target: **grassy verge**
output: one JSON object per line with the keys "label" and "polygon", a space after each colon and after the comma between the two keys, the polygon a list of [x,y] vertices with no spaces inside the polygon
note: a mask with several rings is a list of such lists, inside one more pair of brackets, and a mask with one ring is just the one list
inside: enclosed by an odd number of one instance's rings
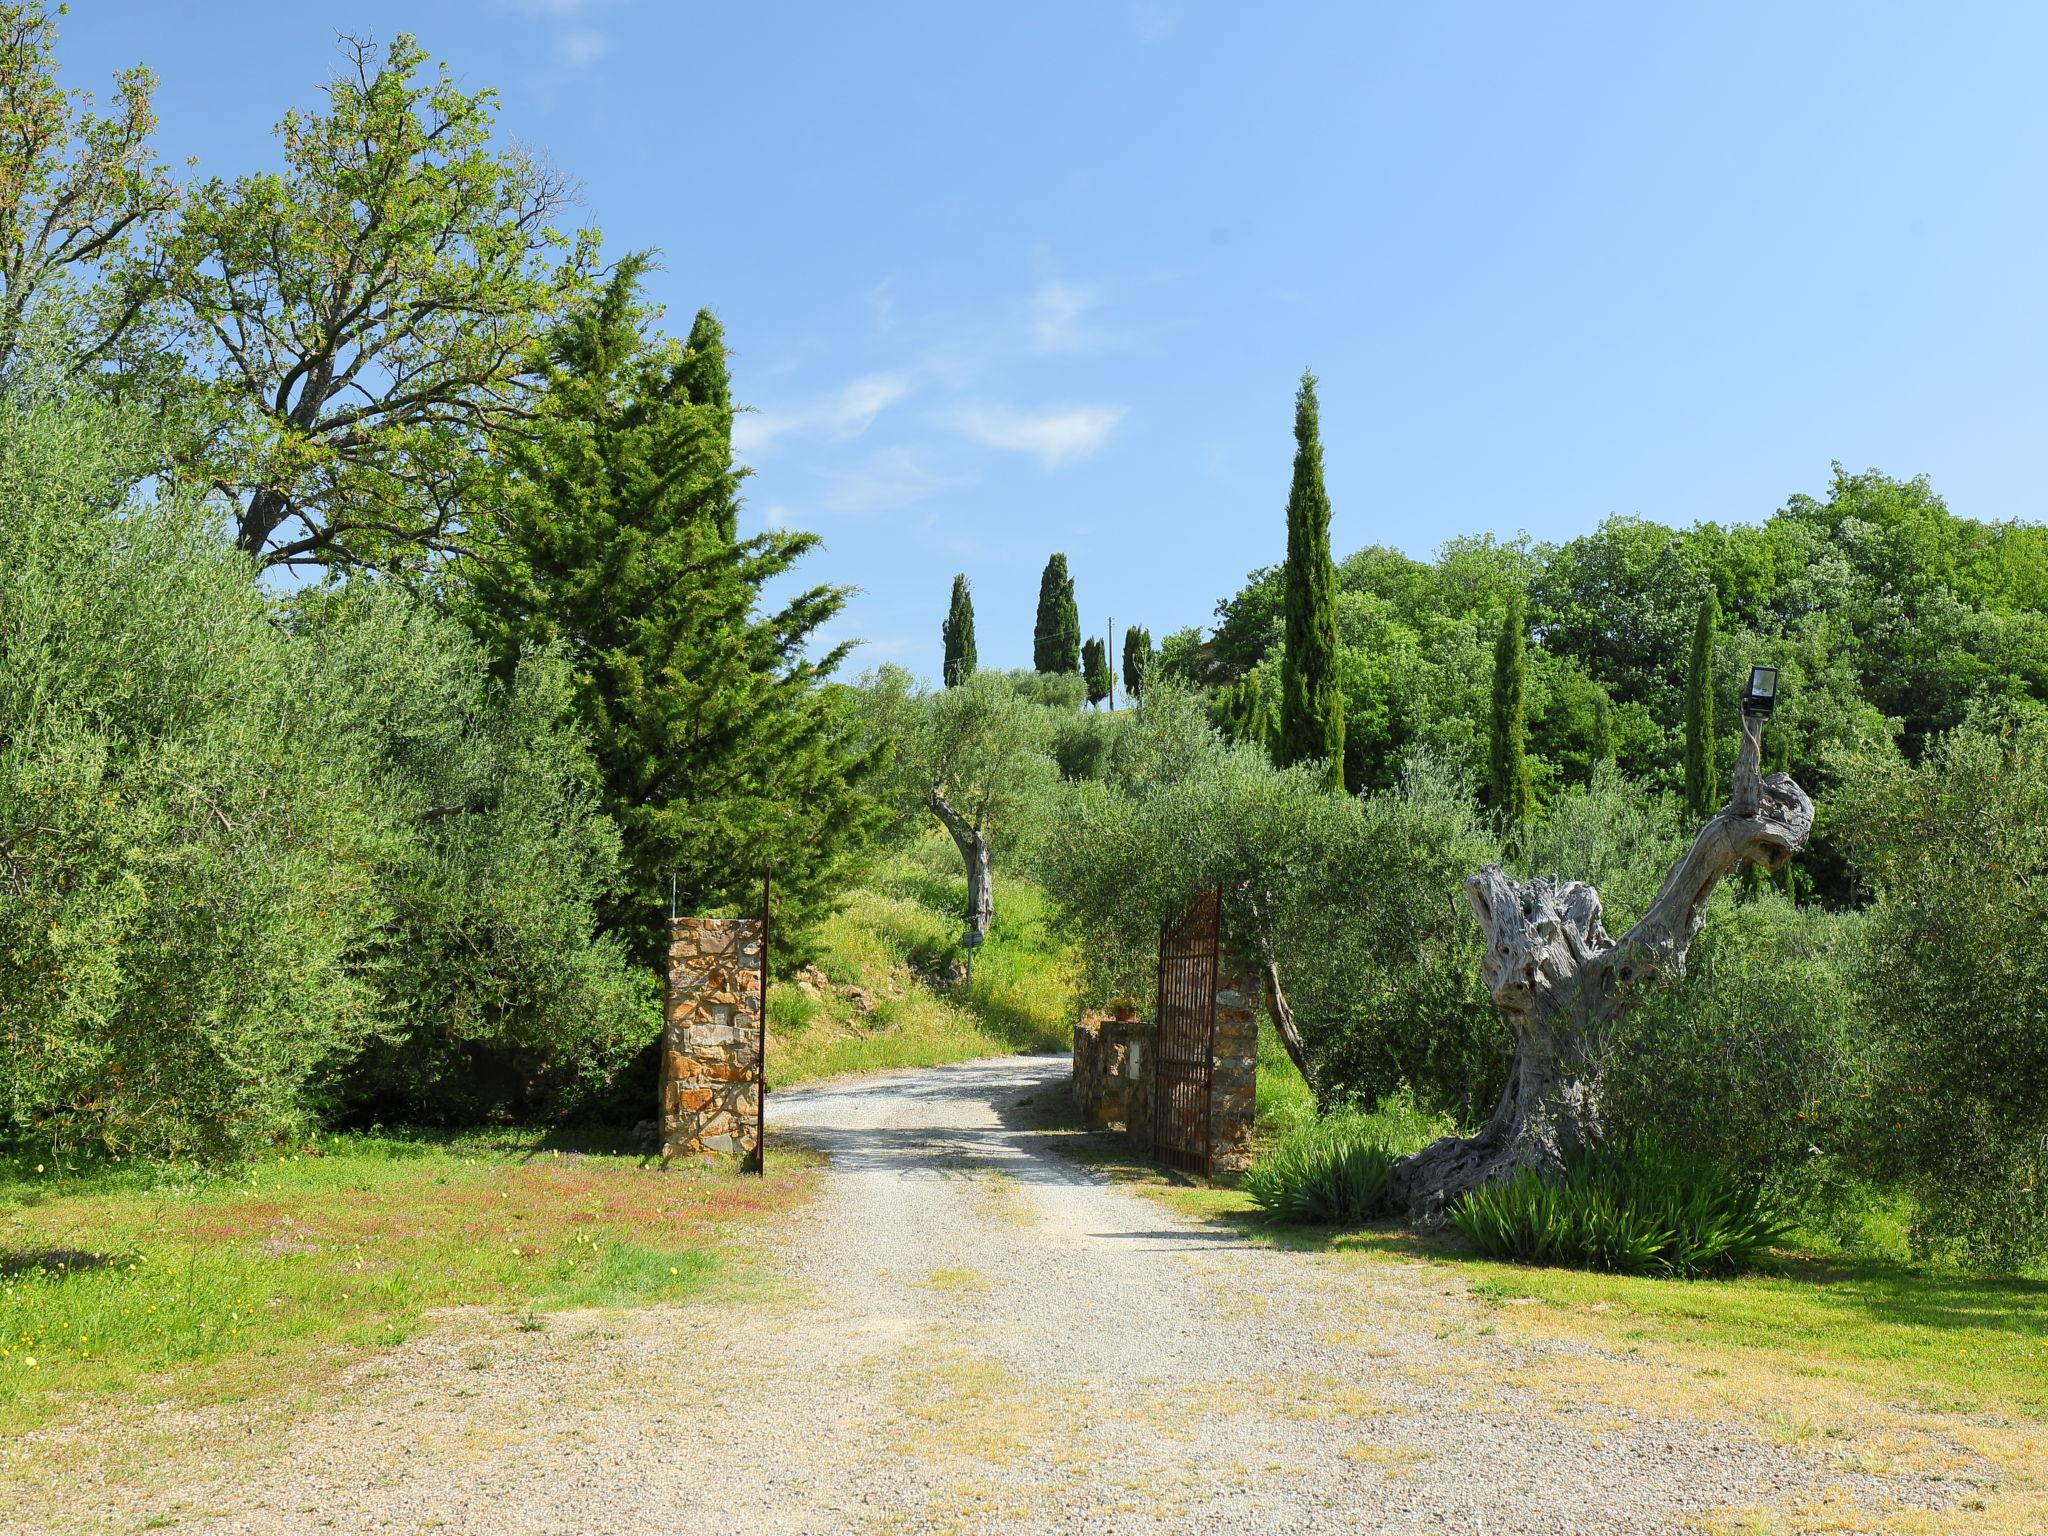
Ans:
{"label": "grassy verge", "polygon": [[[1048,930],[1045,896],[1021,879],[996,878],[996,922],[974,965],[971,988],[952,980],[966,891],[949,842],[942,840],[893,857],[822,926],[818,965],[833,987],[815,998],[787,981],[769,993],[769,1069],[771,1089],[843,1073],[907,1068],[1016,1052],[1070,1050],[1075,1002],[1070,970]],[[844,989],[858,988],[872,1003],[872,1011],[861,1011]]]}
{"label": "grassy verge", "polygon": [[765,1181],[710,1167],[661,1167],[635,1153],[569,1150],[574,1138],[508,1132],[439,1137],[337,1136],[282,1154],[229,1177],[163,1167],[71,1174],[0,1162],[0,1439],[92,1402],[226,1402],[306,1381],[366,1353],[404,1341],[431,1307],[483,1304],[519,1312],[688,1300],[757,1284],[735,1258],[735,1235],[750,1222],[799,1198],[811,1160],[797,1152],[772,1153]]}

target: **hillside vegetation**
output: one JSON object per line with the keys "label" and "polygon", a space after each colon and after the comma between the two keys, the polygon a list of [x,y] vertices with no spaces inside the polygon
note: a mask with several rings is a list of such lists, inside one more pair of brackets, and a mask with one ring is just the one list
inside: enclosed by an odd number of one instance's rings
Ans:
{"label": "hillside vegetation", "polygon": [[936,836],[885,857],[871,876],[818,928],[816,969],[827,985],[777,979],[770,989],[768,1066],[771,1089],[838,1074],[912,1067],[1014,1052],[1057,1052],[1071,1049],[1075,1007],[1075,976],[1064,947],[1049,925],[1045,895],[1028,880],[1005,881],[988,941],[975,956],[971,986],[961,978],[959,936],[966,889],[950,844]]}

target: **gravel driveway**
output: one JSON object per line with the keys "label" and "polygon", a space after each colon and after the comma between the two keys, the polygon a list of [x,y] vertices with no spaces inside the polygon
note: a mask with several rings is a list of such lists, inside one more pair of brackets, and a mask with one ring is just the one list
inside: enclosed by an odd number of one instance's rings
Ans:
{"label": "gravel driveway", "polygon": [[[1828,1454],[1688,1412],[1676,1367],[1573,1345],[1528,1345],[1495,1334],[1486,1311],[1440,1266],[1273,1251],[1191,1225],[1052,1152],[1024,1102],[1066,1091],[1063,1058],[1008,1058],[846,1082],[772,1097],[771,1124],[829,1153],[821,1194],[763,1253],[795,1282],[770,1302],[558,1317],[536,1334],[498,1323],[441,1329],[360,1378],[357,1399],[302,1420],[247,1473],[185,1491],[176,1528],[216,1531],[446,1531],[498,1533],[1186,1532],[1639,1533],[1735,1529],[1746,1511],[1770,1529],[1886,1530],[1885,1509],[1949,1505],[1966,1487],[1940,1474],[1877,1477]],[[1647,1411],[1573,1398],[1559,1365],[1639,1372]]]}

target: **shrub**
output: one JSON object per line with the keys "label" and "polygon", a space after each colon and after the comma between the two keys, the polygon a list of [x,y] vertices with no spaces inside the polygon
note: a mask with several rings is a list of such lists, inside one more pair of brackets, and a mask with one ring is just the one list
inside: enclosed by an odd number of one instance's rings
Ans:
{"label": "shrub", "polygon": [[1650,1142],[1618,1143],[1575,1162],[1555,1179],[1525,1168],[1507,1180],[1470,1191],[1449,1213],[1454,1226],[1475,1248],[1493,1257],[1578,1268],[1687,1278],[1736,1272],[1751,1266],[1764,1249],[1785,1236],[1790,1226],[1759,1184],[1734,1177],[1714,1164],[1680,1155]]}
{"label": "shrub", "polygon": [[1890,754],[1847,763],[1836,815],[1858,879],[1881,893],[1871,913],[1861,990],[1876,1059],[1868,1109],[1869,1157],[1880,1172],[1900,1179],[1917,1200],[1912,1237],[1920,1251],[1944,1250],[1987,1268],[2018,1269],[2048,1253],[2048,890],[2048,722],[2037,719],[1957,731],[1936,741],[1916,767]]}
{"label": "shrub", "polygon": [[1799,907],[1772,893],[1739,902],[1727,891],[1713,902],[1680,984],[1654,995],[1615,1026],[1603,1094],[1604,1124],[1624,1138],[1656,1137],[1761,1182],[1806,1219],[1824,1222],[1843,1212],[1863,1175],[1857,1130],[1871,1066],[1868,1030],[1854,1002],[1867,930],[1866,914]]}
{"label": "shrub", "polygon": [[1255,1161],[1244,1188],[1273,1220],[1297,1224],[1355,1224],[1390,1213],[1389,1182],[1394,1155],[1369,1117],[1358,1113],[1342,1113],[1297,1126]]}
{"label": "shrub", "polygon": [[294,692],[295,655],[245,557],[225,544],[197,508],[136,493],[137,464],[121,455],[132,425],[86,405],[0,406],[0,887],[0,1137],[58,1150],[228,1158],[306,1125],[306,1082],[322,1061],[346,1052],[373,1028],[377,1001],[357,962],[388,914],[372,877],[391,849],[366,807],[375,797],[370,763],[330,736]]}

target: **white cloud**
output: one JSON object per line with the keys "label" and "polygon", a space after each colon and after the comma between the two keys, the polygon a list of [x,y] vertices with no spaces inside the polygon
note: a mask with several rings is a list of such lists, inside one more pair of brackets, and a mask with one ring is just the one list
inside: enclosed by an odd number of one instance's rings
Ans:
{"label": "white cloud", "polygon": [[969,439],[987,447],[1030,454],[1037,458],[1042,468],[1050,471],[1099,451],[1127,411],[1121,406],[1084,406],[1051,408],[1033,412],[998,406],[969,405],[950,413],[946,423]]}
{"label": "white cloud", "polygon": [[1099,302],[1089,289],[1054,281],[1043,284],[1032,298],[1032,331],[1034,348],[1041,353],[1080,350],[1092,344],[1095,338],[1082,323],[1082,317]]}
{"label": "white cloud", "polygon": [[819,434],[835,441],[849,441],[863,435],[882,412],[905,397],[911,390],[910,380],[899,374],[874,374],[852,380],[834,396],[791,411],[756,411],[739,414],[734,425],[735,448],[742,456],[751,457],[765,452],[779,439],[790,434]]}
{"label": "white cloud", "polygon": [[820,506],[828,512],[860,514],[890,510],[909,505],[962,482],[935,469],[922,452],[902,446],[876,452],[861,464],[827,471]]}

